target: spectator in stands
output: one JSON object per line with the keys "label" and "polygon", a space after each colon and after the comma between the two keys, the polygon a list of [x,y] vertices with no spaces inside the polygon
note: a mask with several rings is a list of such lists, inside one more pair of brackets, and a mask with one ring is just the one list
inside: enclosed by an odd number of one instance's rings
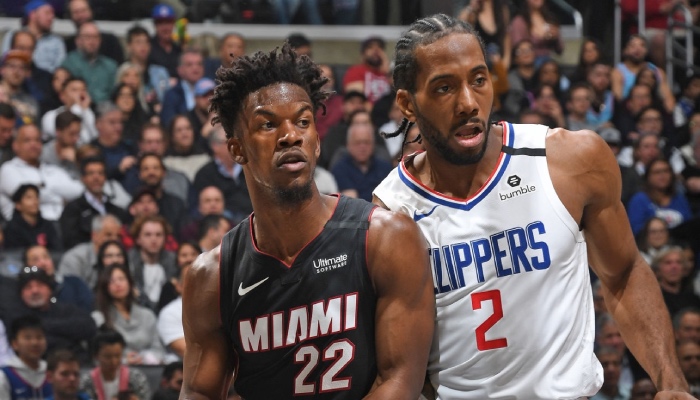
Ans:
{"label": "spectator in stands", "polygon": [[64,68],[58,67],[51,76],[50,86],[44,93],[44,97],[40,104],[40,112],[42,116],[42,126],[43,124],[43,117],[48,111],[53,110],[61,106],[62,102],[60,99],[60,94],[62,90],[63,84],[70,76],[70,72]]}
{"label": "spectator in stands", "polygon": [[145,364],[149,365],[162,363],[164,355],[164,350],[156,331],[156,317],[151,310],[138,304],[134,294],[134,284],[129,271],[124,265],[114,264],[105,268],[100,275],[97,288],[96,299],[96,310],[91,314],[96,324],[119,332],[125,340],[126,362],[130,365],[136,365]]}
{"label": "spectator in stands", "polygon": [[42,162],[62,167],[74,180],[80,177],[79,167],[77,161],[77,145],[80,138],[81,124],[81,118],[67,110],[60,113],[56,116],[56,138],[43,146],[41,157]]}
{"label": "spectator in stands", "polygon": [[14,356],[14,353],[11,348],[8,341],[7,335],[7,331],[4,324],[0,318],[0,367],[7,365],[10,358]]}
{"label": "spectator in stands", "polygon": [[694,396],[700,396],[700,344],[693,341],[685,341],[678,344],[676,348],[679,362],[685,378],[689,386],[689,392]]}
{"label": "spectator in stands", "polygon": [[40,162],[40,157],[42,149],[42,144],[38,127],[32,124],[27,124],[19,128],[13,144],[13,149],[16,155],[12,160],[3,164],[0,168],[0,203],[5,218],[10,219],[14,206],[10,198],[21,184],[33,184],[40,188],[40,204],[41,216],[50,221],[55,221],[60,217],[65,203],[78,197],[83,192],[83,186],[79,181],[71,179],[69,175],[59,167]]}
{"label": "spectator in stands", "polygon": [[[141,128],[148,119],[147,115],[140,105],[137,90],[124,82],[118,83],[111,94],[110,99],[121,111],[123,128],[123,140],[131,145],[135,144],[139,135]],[[141,77],[137,74],[139,78]]]}
{"label": "spectator in stands", "polygon": [[151,15],[155,28],[155,35],[151,40],[151,49],[148,60],[148,65],[153,64],[160,65],[166,68],[171,78],[178,78],[178,71],[179,59],[183,49],[173,39],[173,31],[176,16],[173,8],[166,4],[158,4],[153,9]]}
{"label": "spectator in stands", "polygon": [[534,46],[530,40],[526,39],[514,44],[512,57],[513,63],[511,70],[508,74],[508,80],[510,87],[502,103],[502,111],[511,118],[516,118],[523,109],[529,108],[531,100],[531,94],[534,90],[536,85],[536,75]]}
{"label": "spectator in stands", "polygon": [[668,224],[664,219],[655,216],[646,221],[646,222],[636,236],[637,245],[640,251],[640,253],[649,264],[651,264],[658,254],[662,251],[667,249],[670,245],[670,238]]}
{"label": "spectator in stands", "polygon": [[583,40],[580,49],[578,62],[574,71],[570,76],[570,81],[573,83],[584,82],[587,78],[589,70],[593,65],[596,62],[601,60],[602,52],[600,43],[596,38],[588,37]]}
{"label": "spectator in stands", "polygon": [[195,175],[204,165],[212,160],[206,150],[202,140],[198,140],[189,118],[185,115],[176,115],[168,128],[169,134],[169,148],[163,160],[164,165],[170,170],[177,171],[185,174],[190,182],[194,181]]}
{"label": "spectator in stands", "polygon": [[109,240],[118,240],[121,228],[121,223],[114,215],[107,214],[93,217],[91,228],[91,241],[86,243],[82,243],[75,246],[66,252],[61,259],[59,266],[59,270],[66,275],[73,275],[82,279],[90,288],[95,288],[98,276],[93,267],[97,262],[97,254],[98,250],[103,243]]}
{"label": "spectator in stands", "polygon": [[[637,115],[635,121],[635,132],[628,135],[634,137],[637,135],[653,135],[659,138],[660,147],[662,151],[663,156],[668,159],[675,174],[680,174],[684,167],[683,157],[679,150],[672,145],[672,141],[663,135],[664,125],[663,114],[661,110],[652,106],[642,109]],[[621,165],[630,165],[630,148],[625,148],[619,156],[618,160]]]}
{"label": "spectator in stands", "polygon": [[[92,99],[87,90],[87,83],[81,78],[69,76],[63,82],[60,89],[59,96],[62,105],[57,108],[47,111],[42,118],[41,122],[42,132],[42,139],[46,142],[56,137],[56,118],[58,114],[65,111],[69,111],[81,118],[81,126],[79,144],[87,144],[97,138],[98,134],[96,127],[96,122],[95,115],[92,109]],[[57,69],[58,74],[65,69]]]}
{"label": "spectator in stands", "polygon": [[164,218],[158,215],[143,217],[135,221],[131,227],[131,235],[135,240],[136,246],[128,251],[129,264],[134,281],[134,287],[147,297],[140,296],[139,301],[150,309],[155,311],[162,289],[165,282],[177,275],[178,270],[176,262],[176,254],[165,249],[166,236],[170,233],[170,227]]}
{"label": "spectator in stands", "polygon": [[42,217],[39,206],[40,202],[39,197],[39,188],[33,184],[21,184],[11,198],[15,205],[15,209],[12,218],[7,224],[4,229],[11,234],[6,237],[4,244],[4,248],[9,250],[14,249],[22,249],[32,245],[42,245],[54,251],[60,251],[63,247],[57,231],[53,223],[46,220]]}
{"label": "spectator in stands", "polygon": [[166,91],[160,115],[162,125],[168,125],[176,114],[185,114],[194,108],[195,104],[194,86],[204,75],[203,57],[200,51],[193,49],[184,50],[179,58],[177,70],[179,81],[177,85]]}
{"label": "spectator in stands", "polygon": [[692,114],[700,112],[700,73],[696,73],[687,79],[685,84],[682,87],[682,91],[678,99],[674,115],[680,114],[682,117],[676,125],[682,125],[691,119]]}
{"label": "spectator in stands", "polygon": [[690,205],[694,216],[700,216],[700,112],[695,112],[688,123],[691,136],[691,142],[687,145],[681,148],[683,155],[685,165],[682,174],[686,191],[685,193]]}
{"label": "spectator in stands", "polygon": [[635,83],[638,72],[644,67],[651,69],[657,77],[657,82],[659,82],[659,90],[663,97],[669,96],[674,97],[667,83],[664,71],[653,64],[649,62],[645,61],[648,53],[648,45],[646,40],[642,37],[638,35],[632,35],[625,44],[622,53],[622,62],[615,66],[611,76],[612,86],[612,90],[616,99],[620,102],[627,97],[631,88]]}
{"label": "spectator in stands", "polygon": [[341,193],[350,197],[361,198],[371,202],[373,189],[388,175],[392,168],[391,164],[377,157],[374,153],[374,132],[371,124],[355,124],[348,127],[347,144],[347,153],[331,170],[335,178]]}
{"label": "spectator in stands", "polygon": [[317,0],[272,0],[277,14],[277,19],[278,23],[286,25],[291,24],[295,17],[299,15],[303,16],[305,23],[313,25],[321,25],[323,22],[319,9],[319,5]]}
{"label": "spectator in stands", "polygon": [[210,135],[208,141],[213,154],[213,160],[201,168],[196,174],[193,186],[195,191],[200,192],[204,187],[213,186],[219,188],[224,195],[226,209],[232,213],[232,222],[236,224],[252,213],[252,205],[241,166],[234,162],[228,150],[225,132],[221,126],[217,125]]}
{"label": "spectator in stands", "polygon": [[642,84],[648,87],[651,89],[652,99],[652,105],[659,108],[664,111],[664,114],[671,116],[675,108],[676,102],[675,98],[672,93],[665,93],[661,90],[662,86],[658,80],[658,76],[655,71],[647,65],[641,67],[637,73],[634,85]]}
{"label": "spectator in stands", "polygon": [[357,91],[364,94],[369,102],[373,104],[383,96],[391,91],[391,85],[387,75],[389,71],[389,60],[385,52],[385,41],[380,37],[376,36],[372,36],[362,41],[361,46],[362,63],[351,66],[343,76],[343,92],[348,93],[352,91]]}
{"label": "spectator in stands", "polygon": [[198,243],[200,248],[205,252],[211,250],[220,245],[223,237],[231,228],[231,224],[223,215],[212,214],[204,217],[200,223],[198,237]]}
{"label": "spectator in stands", "polygon": [[17,310],[13,310],[13,314],[17,317],[25,315],[33,315],[39,317],[44,328],[47,340],[47,348],[49,352],[59,348],[67,348],[75,352],[83,361],[87,361],[87,355],[83,349],[82,342],[88,340],[94,336],[96,329],[88,311],[69,303],[63,302],[56,302],[53,296],[52,284],[53,280],[45,271],[35,266],[22,268],[18,277],[19,296],[22,304]]}
{"label": "spectator in stands", "polygon": [[[53,6],[49,3],[43,0],[29,0],[24,7],[24,15],[26,23],[25,29],[29,31],[37,40],[36,47],[33,54],[33,61],[36,66],[52,74],[56,68],[60,66],[66,56],[66,49],[63,39],[58,35],[51,33],[52,26],[55,15]],[[2,47],[4,52],[10,48],[10,44],[14,31],[6,33]]]}
{"label": "spectator in stands", "polygon": [[632,387],[630,396],[629,400],[653,400],[657,393],[657,391],[652,381],[648,378],[643,378],[636,381]]}
{"label": "spectator in stands", "polygon": [[594,351],[603,368],[604,375],[603,384],[598,393],[590,398],[592,400],[603,400],[628,399],[631,387],[620,384],[620,378],[622,361],[622,357],[616,349],[609,347],[601,347]]}
{"label": "spectator in stands", "polygon": [[23,263],[25,267],[31,267],[35,266],[44,271],[49,277],[51,281],[52,294],[56,301],[76,306],[87,312],[91,312],[94,308],[94,297],[91,289],[78,277],[66,274],[62,272],[56,271],[53,260],[47,248],[41,245],[34,245],[26,248],[23,254]]}
{"label": "spectator in stands", "polygon": [[139,178],[141,185],[148,188],[155,194],[159,209],[159,213],[163,216],[171,227],[174,227],[175,232],[179,232],[179,228],[182,221],[186,214],[186,205],[181,199],[174,195],[167,192],[163,186],[163,182],[166,171],[165,166],[161,157],[154,153],[146,153],[140,156],[138,164],[139,172]]}
{"label": "spectator in stands", "polygon": [[672,318],[681,310],[689,307],[700,308],[700,298],[692,292],[682,291],[683,268],[684,257],[683,250],[677,246],[672,246],[661,251],[653,261],[651,266],[658,278],[664,300]]}
{"label": "spectator in stands", "polygon": [[144,97],[155,113],[160,113],[160,104],[163,101],[165,93],[171,86],[168,70],[163,66],[151,62],[149,55],[151,51],[151,43],[148,32],[142,26],[136,25],[128,30],[126,35],[127,47],[127,56],[129,62],[140,67],[143,75],[142,80],[144,87]]}
{"label": "spectator in stands", "polygon": [[[103,243],[98,250],[97,261],[93,268],[96,272],[98,277],[105,268],[111,265],[116,264],[125,265],[128,269],[128,258],[126,250],[120,241],[112,240],[108,240]],[[93,291],[95,291],[97,287],[92,287]]]}
{"label": "spectator in stands", "polygon": [[470,3],[460,11],[458,18],[472,25],[479,34],[486,46],[497,46],[497,50],[501,57],[506,71],[510,68],[512,45],[511,38],[508,32],[508,27],[511,20],[510,15],[510,10],[506,1],[500,0],[477,0],[468,2]]}
{"label": "spectator in stands", "polygon": [[534,93],[535,96],[533,104],[533,109],[549,119],[551,122],[550,128],[561,127],[566,126],[566,120],[560,103],[557,97],[554,87],[548,84],[540,84],[536,89]]}
{"label": "spectator in stands", "polygon": [[117,330],[104,328],[99,330],[97,334],[91,341],[91,353],[95,360],[97,366],[89,372],[82,375],[80,383],[81,390],[87,392],[90,398],[100,400],[114,399],[119,392],[129,390],[136,394],[139,400],[151,399],[151,390],[146,375],[137,368],[130,368],[122,363],[122,359],[126,345],[124,338]]}
{"label": "spectator in stands", "polygon": [[596,328],[595,347],[600,348],[606,347],[613,349],[621,358],[619,382],[620,385],[628,388],[632,386],[634,378],[631,366],[631,356],[628,351],[625,343],[621,335],[617,324],[609,313],[606,311],[598,315],[596,322]]}
{"label": "spectator in stands", "polygon": [[137,159],[134,155],[134,150],[127,142],[123,140],[123,119],[122,112],[114,103],[108,102],[103,102],[98,107],[98,115],[96,126],[98,132],[98,136],[91,144],[99,148],[105,161],[106,171],[108,179],[122,180],[127,171],[137,163]]}
{"label": "spectator in stands", "polygon": [[192,265],[195,259],[202,253],[202,249],[194,242],[183,241],[178,248],[176,256],[177,258],[178,276],[167,281],[163,286],[157,308],[158,314],[165,307],[180,296],[182,287],[177,288],[177,285],[182,285],[185,274],[183,273],[183,269]]}
{"label": "spectator in stands", "polygon": [[90,400],[89,396],[84,392],[80,391],[79,382],[80,384],[80,366],[78,358],[71,351],[63,349],[59,349],[50,354],[47,361],[47,381],[51,384],[52,390],[52,395],[46,400]]}
{"label": "spectator in stands", "polygon": [[287,36],[286,40],[290,45],[294,51],[298,56],[305,55],[313,59],[312,44],[310,40],[302,33],[293,33]]}
{"label": "spectator in stands", "polygon": [[159,389],[153,394],[153,400],[178,400],[183,380],[183,363],[180,361],[176,361],[165,366]]}
{"label": "spectator in stands", "polygon": [[509,30],[512,44],[516,44],[523,40],[531,40],[536,58],[535,62],[537,66],[543,61],[550,57],[555,53],[560,55],[563,51],[563,42],[561,36],[559,23],[556,18],[548,7],[546,0],[526,0],[523,5],[519,13],[514,17],[510,23]]}
{"label": "spectator in stands", "polygon": [[13,107],[9,103],[0,102],[0,167],[6,162],[12,159],[15,155],[12,149],[12,144],[15,131],[15,127],[17,120],[17,114]]}
{"label": "spectator in stands", "polygon": [[320,140],[323,141],[330,127],[335,125],[340,122],[343,117],[343,110],[342,106],[343,102],[343,96],[335,91],[336,82],[334,72],[330,65],[326,64],[320,64],[319,67],[321,70],[323,76],[329,80],[324,84],[323,89],[328,92],[332,92],[325,102],[325,113],[323,109],[317,110],[315,121],[316,129],[319,135]]}
{"label": "spectator in stands", "polygon": [[692,218],[690,207],[683,193],[677,193],[676,178],[669,162],[663,159],[657,159],[650,162],[647,166],[644,177],[645,187],[643,191],[639,192],[632,197],[627,208],[629,218],[634,234],[638,233],[647,220],[654,216],[660,217],[666,221],[671,229]]}
{"label": "spectator in stands", "polygon": [[213,127],[211,123],[213,115],[208,112],[209,104],[209,99],[213,93],[216,83],[207,77],[205,77],[196,82],[194,89],[195,103],[194,108],[187,113],[191,125],[194,132],[194,136],[196,144],[206,149],[206,139],[209,135]]}
{"label": "spectator in stands", "polygon": [[[108,196],[111,202],[118,207],[125,209],[127,208],[131,200],[131,196],[123,187],[119,182],[113,179],[107,179],[103,188],[104,194]],[[80,164],[84,160],[90,158],[98,158],[103,160],[101,152],[96,146],[87,144],[78,147],[77,154],[77,158]]]}
{"label": "spectator in stands", "polygon": [[[151,116],[154,121],[158,119],[155,117],[153,107],[156,103],[149,102],[146,92],[146,87],[143,80],[144,74],[141,66],[127,60],[118,67],[116,75],[115,90],[111,93],[113,99],[118,92],[116,88],[123,84],[127,85],[132,91],[135,99],[134,110],[141,119],[132,120],[128,128],[130,133],[138,134],[141,125]],[[153,95],[151,101],[158,101]],[[130,106],[127,116],[132,112]],[[125,121],[130,120],[127,117]]]}
{"label": "spectator in stands", "polygon": [[234,32],[227,33],[220,39],[218,49],[219,52],[218,57],[207,57],[205,60],[205,69],[204,76],[212,80],[216,80],[216,72],[220,66],[227,67],[231,66],[234,60],[245,55],[246,51],[246,43],[245,39],[241,34]]}
{"label": "spectator in stands", "polygon": [[183,223],[180,233],[180,238],[182,242],[192,241],[197,240],[198,233],[200,224],[203,218],[208,215],[222,215],[230,220],[233,216],[231,212],[225,209],[224,196],[222,191],[217,186],[208,186],[199,191],[197,208],[193,214],[186,223]]}
{"label": "spectator in stands", "polygon": [[589,84],[593,92],[591,107],[586,118],[593,123],[599,126],[611,121],[615,110],[615,99],[613,93],[610,89],[610,84],[611,66],[601,61],[597,61],[591,66],[588,73],[586,82]]}
{"label": "spectator in stands", "polygon": [[35,399],[37,395],[41,398],[45,398],[51,395],[51,385],[46,379],[47,364],[41,357],[48,347],[44,329],[39,318],[33,315],[19,318],[12,322],[9,338],[12,347],[16,355],[10,359],[7,365],[3,365],[0,369],[0,398],[7,399]]}
{"label": "spectator in stands", "polygon": [[[160,124],[148,123],[142,127],[139,138],[138,145],[138,154],[141,155],[149,153],[164,157],[166,153],[166,148],[167,138],[165,132]],[[168,169],[166,171],[163,186],[166,191],[175,195],[187,204],[189,202],[190,190],[190,184],[188,179],[183,173]],[[126,172],[123,182],[124,186],[129,192],[133,194],[137,193],[142,186],[142,182],[139,179],[138,159],[133,167]]]}
{"label": "spectator in stands", "polygon": [[[124,62],[124,53],[119,39],[113,34],[105,32],[100,32],[100,43],[98,52],[102,55],[108,57],[118,65]],[[75,26],[78,32],[81,26],[88,22],[93,22],[93,14],[92,9],[88,0],[68,0],[68,16]],[[66,50],[70,52],[76,49],[77,36],[68,36],[65,40]]]}
{"label": "spectator in stands", "polygon": [[186,347],[182,322],[182,295],[184,279],[191,265],[191,263],[181,268],[177,277],[172,280],[172,284],[176,294],[176,298],[169,302],[160,310],[157,323],[158,335],[168,349],[182,361],[184,357]]}
{"label": "spectator in stands", "polygon": [[126,211],[112,203],[110,197],[104,193],[106,178],[104,160],[92,156],[81,161],[81,180],[86,189],[82,196],[67,204],[61,216],[60,222],[63,234],[63,244],[67,250],[81,243],[89,242],[91,237],[92,223],[94,216],[111,214],[125,224],[129,218]]}
{"label": "spectator in stands", "polygon": [[77,49],[69,52],[62,65],[74,76],[83,78],[87,84],[87,89],[93,100],[97,103],[108,100],[113,87],[117,68],[117,63],[113,60],[103,55],[99,54],[100,40],[100,33],[94,22],[86,22],[79,27],[76,41]]}
{"label": "spectator in stands", "polygon": [[692,341],[700,345],[700,309],[687,308],[679,311],[673,318],[673,324],[675,336],[677,343],[681,343],[687,341]]}
{"label": "spectator in stands", "polygon": [[636,126],[636,121],[640,112],[648,107],[652,106],[652,97],[651,88],[646,85],[639,84],[632,87],[628,96],[625,100],[616,107],[612,122],[618,127],[623,135],[625,144],[628,145],[638,138],[638,134]]}
{"label": "spectator in stands", "polygon": [[26,88],[24,84],[31,64],[31,58],[30,54],[20,50],[10,50],[4,53],[0,62],[0,89],[4,91],[9,97],[9,101],[20,115],[20,117],[25,123],[30,122],[37,122],[39,115],[39,103]]}
{"label": "spectator in stands", "polygon": [[[154,192],[147,188],[142,188],[133,198],[128,210],[130,217],[130,224],[123,226],[121,234],[122,242],[125,248],[129,250],[135,246],[135,240],[130,233],[132,223],[137,220],[143,217],[149,217],[159,215],[159,207]],[[165,249],[171,251],[176,251],[178,248],[178,242],[172,234],[168,234],[166,240]]]}
{"label": "spectator in stands", "polygon": [[[52,77],[51,73],[37,67],[34,62],[30,62],[29,70],[25,78],[24,85],[29,93],[40,103],[40,108],[39,115],[43,114],[44,109],[41,108],[41,103],[45,101],[51,90],[51,83]],[[10,49],[22,51],[29,54],[30,58],[34,52],[36,45],[36,39],[32,33],[25,29],[14,31],[10,44]]]}
{"label": "spectator in stands", "polygon": [[574,83],[568,92],[568,96],[566,104],[567,115],[566,118],[566,125],[567,129],[574,131],[585,129],[597,130],[597,126],[594,124],[588,121],[587,115],[591,105],[592,91],[586,82]]}
{"label": "spectator in stands", "polygon": [[554,90],[557,100],[563,105],[566,99],[565,93],[569,90],[571,83],[567,77],[561,74],[560,66],[558,62],[552,59],[550,59],[542,62],[537,70],[536,77],[537,75],[537,81],[539,85],[550,85]]}
{"label": "spectator in stands", "polygon": [[342,107],[342,118],[334,125],[330,126],[326,135],[321,144],[321,154],[317,163],[325,168],[329,168],[330,161],[337,149],[345,145],[347,134],[347,130],[351,122],[351,118],[357,113],[361,111],[367,114],[368,107],[367,98],[362,92],[354,91],[344,93]]}

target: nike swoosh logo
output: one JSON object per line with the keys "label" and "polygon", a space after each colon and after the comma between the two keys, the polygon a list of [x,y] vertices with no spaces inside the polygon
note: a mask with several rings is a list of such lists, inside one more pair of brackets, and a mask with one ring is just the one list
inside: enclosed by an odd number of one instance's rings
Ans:
{"label": "nike swoosh logo", "polygon": [[256,288],[269,279],[269,277],[266,277],[266,278],[252,285],[245,288],[243,286],[242,281],[239,286],[238,291],[238,296],[242,296],[246,294]]}
{"label": "nike swoosh logo", "polygon": [[414,210],[414,213],[413,218],[415,222],[417,222],[422,219],[431,215],[435,210],[438,206],[439,205],[435,205],[430,211],[426,213],[418,213],[418,212]]}

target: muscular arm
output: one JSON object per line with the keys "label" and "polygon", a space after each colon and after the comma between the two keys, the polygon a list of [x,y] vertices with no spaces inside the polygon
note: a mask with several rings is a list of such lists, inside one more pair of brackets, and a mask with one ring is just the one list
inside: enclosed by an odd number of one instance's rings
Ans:
{"label": "muscular arm", "polygon": [[373,214],[369,232],[368,245],[368,267],[377,294],[376,329],[375,335],[377,356],[378,374],[371,391],[365,399],[417,399],[423,385],[434,326],[434,300],[432,280],[428,263],[427,245],[414,222],[405,215],[378,209]]}
{"label": "muscular arm", "polygon": [[[658,282],[650,268],[640,255],[636,247],[624,207],[620,201],[621,183],[619,168],[612,153],[602,139],[594,132],[588,131],[572,132],[558,130],[547,138],[547,155],[550,172],[558,194],[571,214],[583,226],[588,247],[589,263],[601,280],[606,304],[618,325],[624,341],[647,372],[660,391],[670,391],[666,398],[686,399],[681,392],[688,390],[677,360],[669,315],[662,298]],[[678,397],[670,396],[674,391],[678,391]]]}
{"label": "muscular arm", "polygon": [[219,399],[226,398],[233,371],[232,352],[224,335],[219,316],[219,271],[218,262],[220,249],[218,247],[208,252],[200,255],[186,274],[183,295],[183,324],[186,346],[184,361],[184,378],[180,400]]}

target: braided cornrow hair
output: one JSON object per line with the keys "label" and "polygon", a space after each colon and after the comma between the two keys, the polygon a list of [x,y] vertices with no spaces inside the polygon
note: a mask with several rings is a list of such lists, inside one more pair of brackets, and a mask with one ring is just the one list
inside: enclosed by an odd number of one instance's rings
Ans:
{"label": "braided cornrow hair", "polygon": [[297,85],[306,91],[313,105],[314,113],[320,108],[325,112],[324,102],[331,93],[321,89],[329,79],[322,76],[320,68],[307,56],[298,56],[286,41],[279,52],[277,48],[268,53],[258,52],[253,55],[238,58],[231,67],[220,67],[216,74],[218,84],[210,101],[209,112],[215,113],[212,124],[221,123],[228,139],[232,137],[246,98],[249,94],[267,86],[277,83],[285,82]]}
{"label": "braided cornrow hair", "polygon": [[[404,89],[411,93],[415,93],[415,83],[418,71],[418,67],[415,52],[417,47],[427,45],[453,33],[462,33],[475,36],[479,43],[483,54],[486,60],[485,46],[479,35],[473,27],[465,22],[444,14],[437,14],[417,20],[410,25],[409,29],[402,34],[401,38],[397,41],[395,51],[395,63],[393,77],[395,89]],[[392,133],[381,132],[382,136],[386,138],[396,137],[400,134],[405,134],[400,157],[403,157],[403,147],[407,144],[406,135],[408,131],[414,123],[404,118],[398,129]],[[413,142],[421,140],[419,135]]]}

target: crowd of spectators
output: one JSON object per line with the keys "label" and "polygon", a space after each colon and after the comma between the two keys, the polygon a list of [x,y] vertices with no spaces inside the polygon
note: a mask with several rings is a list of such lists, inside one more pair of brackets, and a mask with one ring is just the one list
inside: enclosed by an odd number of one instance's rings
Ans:
{"label": "crowd of spectators", "polygon": [[[50,390],[83,390],[91,396],[149,399],[176,393],[185,346],[181,321],[182,276],[197,255],[216,246],[229,229],[253,212],[244,173],[229,153],[223,128],[212,125],[207,102],[215,87],[215,69],[252,52],[242,35],[232,32],[220,37],[218,57],[206,57],[199,48],[179,44],[172,34],[177,16],[184,13],[207,15],[206,2],[193,1],[186,11],[172,5],[147,3],[156,30],[153,36],[136,23],[119,37],[98,30],[91,5],[99,9],[100,1],[70,0],[63,5],[76,28],[75,36],[63,37],[52,33],[52,22],[59,9],[55,1],[31,0],[22,7],[23,27],[6,32],[0,62],[0,362],[0,399],[12,387],[35,393]],[[495,93],[492,119],[597,131],[618,157],[622,179],[621,201],[625,204],[640,251],[656,273],[676,331],[679,358],[695,396],[700,393],[700,257],[694,257],[700,247],[700,75],[682,75],[670,85],[661,66],[650,62],[647,37],[629,34],[622,48],[622,63],[613,66],[596,38],[583,39],[577,64],[563,65],[555,60],[565,47],[559,24],[544,0],[523,0],[518,8],[504,0],[469,0],[458,10],[460,18],[474,25],[483,38]],[[396,131],[403,118],[394,101],[391,64],[383,37],[369,36],[359,45],[359,63],[349,66],[320,65],[333,93],[316,119],[322,150],[314,178],[321,193],[337,193],[371,200],[372,191],[404,155],[421,150],[419,127],[413,126],[406,137],[386,138],[379,133]],[[592,285],[597,321],[597,355],[605,369],[605,385],[595,399],[643,398],[655,389],[627,349],[608,313],[594,278]],[[358,18],[342,10],[357,9],[356,1],[323,2],[332,10],[316,9],[318,1],[280,1],[262,2],[275,8],[269,17],[283,23],[305,18],[307,23]],[[161,388],[149,386],[138,365],[167,365]],[[297,53],[313,57],[313,43],[300,32],[287,38]],[[401,16],[410,22],[413,1]],[[145,6],[125,2],[133,11]],[[74,377],[76,368],[85,372],[81,378]]]}

